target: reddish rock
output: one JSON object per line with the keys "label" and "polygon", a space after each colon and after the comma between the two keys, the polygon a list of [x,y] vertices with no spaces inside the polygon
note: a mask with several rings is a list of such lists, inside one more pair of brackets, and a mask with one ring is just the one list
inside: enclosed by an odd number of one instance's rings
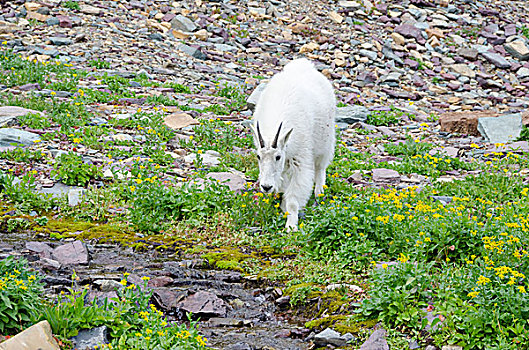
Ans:
{"label": "reddish rock", "polygon": [[191,313],[196,316],[218,316],[222,317],[226,315],[227,308],[225,302],[212,293],[203,291],[200,291],[188,297],[178,304],[179,308],[183,310]]}
{"label": "reddish rock", "polygon": [[74,242],[62,245],[54,249],[52,253],[52,257],[62,265],[77,264],[88,264],[88,252],[84,244],[80,241],[74,241]]}
{"label": "reddish rock", "polygon": [[377,182],[390,183],[396,183],[400,182],[400,176],[398,172],[394,170],[390,169],[383,168],[379,168],[377,169],[373,169],[372,172],[373,177],[373,181]]}
{"label": "reddish rock", "polygon": [[464,111],[462,112],[449,112],[445,113],[440,116],[439,121],[441,129],[440,130],[444,132],[456,133],[465,134],[476,136],[481,136],[477,129],[478,121],[479,118],[488,117],[497,117],[499,114],[493,111]]}
{"label": "reddish rock", "polygon": [[63,15],[58,15],[57,18],[59,21],[59,26],[63,28],[72,28],[73,26],[72,20],[67,16]]}
{"label": "reddish rock", "polygon": [[168,276],[158,276],[160,277],[155,277],[151,278],[148,282],[148,286],[151,287],[163,287],[168,285],[172,283],[174,279]]}
{"label": "reddish rock", "polygon": [[522,124],[526,126],[529,125],[529,111],[526,111],[522,113]]}

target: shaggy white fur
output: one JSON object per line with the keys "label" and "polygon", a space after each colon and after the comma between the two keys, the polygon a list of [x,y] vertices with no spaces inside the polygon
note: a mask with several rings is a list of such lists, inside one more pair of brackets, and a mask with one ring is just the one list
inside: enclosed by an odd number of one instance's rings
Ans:
{"label": "shaggy white fur", "polygon": [[310,197],[312,188],[315,182],[314,192],[316,196],[323,193],[327,168],[333,158],[335,146],[335,124],[336,102],[332,84],[306,59],[297,59],[287,64],[282,72],[278,73],[270,80],[258,101],[253,118],[253,129],[260,171],[259,180],[262,191],[283,193],[283,200],[281,207],[287,214],[286,229],[297,230],[298,213],[306,204]]}

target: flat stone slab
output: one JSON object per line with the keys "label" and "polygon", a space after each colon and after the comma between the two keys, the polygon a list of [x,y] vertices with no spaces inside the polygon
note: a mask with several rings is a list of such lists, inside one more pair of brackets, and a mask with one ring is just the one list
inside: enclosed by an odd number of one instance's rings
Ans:
{"label": "flat stone slab", "polygon": [[196,316],[218,316],[222,317],[226,315],[227,308],[225,302],[214,294],[210,292],[200,291],[186,298],[181,302],[177,305],[183,310],[189,312]]}
{"label": "flat stone slab", "polygon": [[397,171],[390,169],[382,168],[372,169],[373,181],[375,182],[392,183],[396,183],[400,182],[400,175]]}
{"label": "flat stone slab", "polygon": [[230,190],[236,192],[244,189],[246,184],[246,180],[239,175],[228,172],[211,172],[206,177],[210,179],[216,180],[218,182],[228,186]]}
{"label": "flat stone slab", "polygon": [[365,122],[369,113],[369,109],[363,106],[353,105],[355,106],[351,106],[341,107],[337,108],[337,112],[335,118],[335,122],[340,123],[353,124],[357,122]]}
{"label": "flat stone slab", "polygon": [[28,114],[38,114],[42,115],[42,112],[24,108],[16,106],[0,106],[0,127],[7,125],[12,121],[16,120],[19,117],[24,116]]}
{"label": "flat stone slab", "polygon": [[478,121],[478,130],[484,138],[486,142],[495,143],[507,143],[515,140],[520,135],[522,128],[522,119],[521,114],[511,114],[509,115],[505,115],[494,118],[480,118]]}
{"label": "flat stone slab", "polygon": [[15,145],[18,146],[27,146],[32,145],[35,141],[40,140],[40,136],[37,134],[22,130],[14,128],[2,128],[0,131],[0,147],[7,147]]}
{"label": "flat stone slab", "polygon": [[86,264],[88,263],[88,252],[84,244],[80,241],[74,241],[74,242],[59,246],[53,250],[52,255],[53,258],[63,265]]}
{"label": "flat stone slab", "polygon": [[30,327],[18,334],[0,344],[0,350],[37,350],[35,349],[44,350],[60,350],[59,345],[53,337],[51,327],[48,321],[44,320]]}

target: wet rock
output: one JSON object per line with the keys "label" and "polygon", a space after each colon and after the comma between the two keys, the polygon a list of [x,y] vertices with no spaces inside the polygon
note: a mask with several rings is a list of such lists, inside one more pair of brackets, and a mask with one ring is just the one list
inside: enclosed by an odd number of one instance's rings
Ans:
{"label": "wet rock", "polygon": [[477,129],[484,138],[486,142],[497,143],[506,143],[515,140],[520,135],[522,128],[522,121],[521,114],[513,114],[509,115],[504,115],[496,117],[479,118]]}
{"label": "wet rock", "polygon": [[42,112],[37,111],[16,106],[0,106],[0,127],[10,124],[19,117],[24,116],[28,114],[37,114],[42,115]]}
{"label": "wet rock", "polygon": [[464,111],[460,112],[450,112],[441,114],[439,119],[440,129],[443,132],[466,134],[476,136],[481,136],[477,129],[478,123],[478,119],[486,117],[494,117],[498,116],[498,112],[488,111]]}
{"label": "wet rock", "polygon": [[367,341],[362,344],[360,348],[360,350],[388,350],[390,349],[388,344],[385,338],[386,336],[386,331],[383,329],[378,329],[373,332],[367,340]]}
{"label": "wet rock", "polygon": [[106,326],[101,326],[89,330],[83,329],[79,331],[78,335],[72,338],[71,339],[75,348],[79,350],[92,349],[96,349],[102,345],[108,344],[108,330]]}
{"label": "wet rock", "polygon": [[524,41],[520,40],[516,40],[511,42],[504,45],[505,50],[514,57],[520,60],[529,60],[529,49]]}
{"label": "wet rock", "polygon": [[341,107],[337,108],[335,120],[336,123],[340,123],[353,124],[359,122],[365,122],[370,111],[366,107],[357,105],[353,105],[351,106]]}
{"label": "wet rock", "polygon": [[318,346],[323,346],[332,345],[337,347],[344,346],[347,342],[345,338],[339,333],[330,328],[326,328],[326,329],[319,333],[315,335],[314,339],[314,343]]}
{"label": "wet rock", "polygon": [[0,350],[33,350],[37,349],[42,350],[60,350],[60,348],[53,336],[51,328],[48,321],[44,320],[30,327],[18,334],[0,344]]}
{"label": "wet rock", "polygon": [[63,265],[86,264],[88,263],[88,252],[84,244],[80,241],[74,241],[74,242],[62,245],[54,249],[52,253],[52,257],[56,260]]}
{"label": "wet rock", "polygon": [[225,302],[214,294],[210,292],[200,291],[186,298],[181,302],[177,305],[184,311],[190,312],[194,315],[199,317],[224,316],[226,315],[227,307]]}
{"label": "wet rock", "polygon": [[246,102],[248,107],[251,111],[254,111],[256,105],[262,92],[263,92],[267,84],[267,83],[262,82],[257,86],[248,98]]}
{"label": "wet rock", "polygon": [[0,128],[0,147],[19,146],[26,146],[31,145],[40,140],[40,136],[37,134],[22,130],[13,128]]}
{"label": "wet rock", "polygon": [[396,183],[400,182],[400,175],[397,171],[390,169],[382,168],[372,169],[373,180],[374,182],[391,183]]}
{"label": "wet rock", "polygon": [[206,177],[210,179],[216,180],[218,182],[228,186],[231,191],[238,192],[246,188],[246,180],[239,175],[233,173],[227,172],[210,172]]}

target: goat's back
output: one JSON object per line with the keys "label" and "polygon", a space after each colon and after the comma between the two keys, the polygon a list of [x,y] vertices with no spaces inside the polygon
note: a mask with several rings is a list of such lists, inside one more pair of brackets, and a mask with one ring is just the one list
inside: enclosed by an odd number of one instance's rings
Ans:
{"label": "goat's back", "polygon": [[283,71],[275,75],[270,81],[258,101],[254,115],[254,119],[259,122],[263,138],[269,142],[274,138],[279,124],[283,122],[283,131],[293,129],[289,144],[289,153],[300,153],[297,151],[305,151],[328,154],[334,150],[335,137],[334,130],[334,119],[336,107],[335,97],[332,85],[322,74],[317,71],[311,62],[306,59],[297,59],[286,65]]}

